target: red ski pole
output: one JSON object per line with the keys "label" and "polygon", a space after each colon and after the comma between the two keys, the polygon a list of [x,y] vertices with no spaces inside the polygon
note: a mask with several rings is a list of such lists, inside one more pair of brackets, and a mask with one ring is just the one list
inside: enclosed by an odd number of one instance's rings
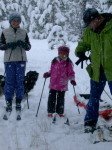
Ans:
{"label": "red ski pole", "polygon": [[75,90],[75,87],[73,85],[74,94],[75,94],[74,98],[76,101],[76,105],[78,109],[78,113],[80,114],[80,112],[78,104],[77,98]]}

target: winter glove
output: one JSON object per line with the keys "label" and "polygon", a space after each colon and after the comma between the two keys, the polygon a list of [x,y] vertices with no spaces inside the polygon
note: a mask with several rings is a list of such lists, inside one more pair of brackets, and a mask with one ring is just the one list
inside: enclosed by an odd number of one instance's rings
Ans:
{"label": "winter glove", "polygon": [[24,48],[25,50],[29,48],[29,45],[21,40],[18,40],[17,43],[18,46]]}
{"label": "winter glove", "polygon": [[76,81],[74,80],[72,80],[70,81],[73,86],[76,86]]}
{"label": "winter glove", "polygon": [[77,56],[81,59],[84,60],[88,57],[85,55],[85,52],[77,52]]}
{"label": "winter glove", "polygon": [[46,78],[50,77],[50,73],[48,72],[47,72],[43,74],[43,77]]}
{"label": "winter glove", "polygon": [[6,44],[0,44],[0,50],[7,50],[7,48]]}
{"label": "winter glove", "polygon": [[10,42],[5,45],[6,49],[11,48],[12,50],[16,48],[17,46],[17,42]]}
{"label": "winter glove", "polygon": [[81,63],[81,68],[83,68],[83,61],[86,60],[90,59],[90,57],[87,57],[85,54],[85,52],[77,52],[77,57],[78,55],[79,59],[77,62],[75,62],[76,65],[80,65],[78,64]]}

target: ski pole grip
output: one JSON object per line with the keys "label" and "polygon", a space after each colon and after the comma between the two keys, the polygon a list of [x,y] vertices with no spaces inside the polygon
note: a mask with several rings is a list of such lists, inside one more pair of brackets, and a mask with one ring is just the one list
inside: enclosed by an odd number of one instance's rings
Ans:
{"label": "ski pole grip", "polygon": [[82,59],[80,59],[76,62],[74,63],[77,65],[79,65],[81,62],[81,69],[83,69],[83,61],[85,60]]}
{"label": "ski pole grip", "polygon": [[83,60],[79,59],[77,59],[79,60],[75,62],[76,65],[80,65],[78,64]]}

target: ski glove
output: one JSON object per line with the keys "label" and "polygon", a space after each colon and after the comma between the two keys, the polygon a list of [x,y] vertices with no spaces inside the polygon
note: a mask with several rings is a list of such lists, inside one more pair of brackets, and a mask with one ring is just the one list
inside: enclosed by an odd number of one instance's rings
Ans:
{"label": "ski glove", "polygon": [[48,72],[47,72],[43,74],[44,79],[45,78],[49,78],[50,77],[50,73]]}
{"label": "ski glove", "polygon": [[10,42],[6,44],[5,45],[6,49],[10,48],[11,49],[13,50],[14,49],[17,47],[17,42]]}
{"label": "ski glove", "polygon": [[7,50],[7,48],[6,44],[0,44],[0,49],[3,50]]}
{"label": "ski glove", "polygon": [[17,43],[18,46],[24,48],[25,50],[28,49],[29,45],[21,40],[18,40]]}
{"label": "ski glove", "polygon": [[73,86],[76,86],[76,81],[74,80],[72,80],[70,81]]}
{"label": "ski glove", "polygon": [[81,59],[84,60],[88,57],[86,57],[85,52],[77,52],[77,56]]}

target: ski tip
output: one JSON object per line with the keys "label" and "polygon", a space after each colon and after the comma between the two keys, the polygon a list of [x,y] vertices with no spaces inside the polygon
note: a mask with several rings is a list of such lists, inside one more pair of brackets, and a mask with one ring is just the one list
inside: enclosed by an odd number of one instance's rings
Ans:
{"label": "ski tip", "polygon": [[66,122],[63,124],[69,125],[70,127],[69,119],[67,118]]}
{"label": "ski tip", "polygon": [[21,116],[19,114],[17,117],[18,122],[20,119],[21,121]]}
{"label": "ski tip", "polygon": [[8,120],[8,118],[5,114],[3,117],[4,120]]}

